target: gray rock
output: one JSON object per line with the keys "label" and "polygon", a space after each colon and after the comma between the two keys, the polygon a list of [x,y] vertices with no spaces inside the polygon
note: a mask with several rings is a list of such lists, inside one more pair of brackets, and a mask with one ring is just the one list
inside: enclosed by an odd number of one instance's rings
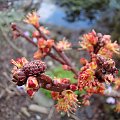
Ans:
{"label": "gray rock", "polygon": [[54,105],[54,101],[51,99],[49,99],[43,94],[39,91],[34,95],[33,99],[36,103],[42,106],[46,107],[50,107]]}

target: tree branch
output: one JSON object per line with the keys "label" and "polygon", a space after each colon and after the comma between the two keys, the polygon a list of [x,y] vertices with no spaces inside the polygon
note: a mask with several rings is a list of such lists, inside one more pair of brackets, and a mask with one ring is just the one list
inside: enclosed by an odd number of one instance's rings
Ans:
{"label": "tree branch", "polygon": [[55,80],[53,80],[48,76],[44,74],[41,74],[41,75],[37,77],[37,78],[39,82],[40,87],[41,87],[48,90],[58,92],[62,92],[64,90],[70,89],[70,85],[72,84],[57,83],[57,84],[53,81]]}
{"label": "tree branch", "polygon": [[[34,42],[32,40],[29,36],[26,36],[22,30],[20,29],[22,28],[20,28],[15,24],[13,22],[12,26],[13,32],[14,30],[17,31],[20,35],[22,37],[26,39],[24,40],[26,40],[36,47],[37,47],[37,44]],[[55,60],[61,63],[61,64],[65,64],[66,63],[59,58],[53,54],[49,52],[49,54],[48,55]]]}
{"label": "tree branch", "polygon": [[[71,67],[71,71],[77,76],[78,76],[78,73],[75,67],[73,66],[71,61],[70,60],[63,51],[59,51],[55,45],[53,45],[53,48],[59,55],[64,61],[66,64],[67,65]],[[48,37],[38,28],[34,26],[38,31],[40,33],[41,37],[42,37],[46,40],[48,40]]]}

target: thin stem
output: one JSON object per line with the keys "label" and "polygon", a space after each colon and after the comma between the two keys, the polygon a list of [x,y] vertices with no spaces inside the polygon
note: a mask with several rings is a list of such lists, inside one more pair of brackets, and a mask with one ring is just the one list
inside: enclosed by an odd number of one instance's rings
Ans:
{"label": "thin stem", "polygon": [[29,36],[26,36],[22,30],[21,31],[21,27],[20,29],[16,24],[13,23],[12,25],[12,29],[15,31],[17,31],[20,35],[20,36],[24,38],[29,42],[35,46],[37,47],[37,44],[33,41],[32,40]]}
{"label": "thin stem", "polygon": [[51,53],[49,53],[49,56],[57,61],[58,61],[63,65],[66,63],[60,59],[56,56]]}
{"label": "thin stem", "polygon": [[72,84],[65,84],[61,83],[55,84],[54,81],[55,80],[53,80],[48,76],[44,74],[41,74],[41,75],[37,77],[37,78],[39,82],[40,87],[41,87],[48,90],[57,92],[61,92],[65,90],[70,89],[70,85]]}

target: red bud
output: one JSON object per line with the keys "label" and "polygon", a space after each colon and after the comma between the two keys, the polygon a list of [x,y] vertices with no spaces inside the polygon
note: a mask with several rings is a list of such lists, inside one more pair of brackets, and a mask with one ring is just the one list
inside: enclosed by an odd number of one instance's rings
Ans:
{"label": "red bud", "polygon": [[71,86],[70,84],[70,89],[73,91],[77,90],[78,88],[76,85],[72,84]]}
{"label": "red bud", "polygon": [[28,89],[30,90],[27,90],[27,94],[30,96],[33,96],[35,92],[36,91],[31,90],[33,89]]}
{"label": "red bud", "polygon": [[38,82],[36,78],[37,77],[30,76],[27,80],[27,88],[34,88],[38,87]]}

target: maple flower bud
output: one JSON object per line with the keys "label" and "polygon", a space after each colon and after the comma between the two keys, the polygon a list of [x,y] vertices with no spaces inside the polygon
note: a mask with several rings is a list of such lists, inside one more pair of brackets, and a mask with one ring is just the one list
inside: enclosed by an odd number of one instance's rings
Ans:
{"label": "maple flower bud", "polygon": [[78,88],[75,84],[71,84],[70,87],[70,88],[72,91],[76,91]]}
{"label": "maple flower bud", "polygon": [[39,26],[39,17],[35,11],[31,12],[33,13],[28,13],[26,17],[23,21],[29,24],[31,24],[38,28]]}
{"label": "maple flower bud", "polygon": [[69,70],[67,71],[72,70],[70,69],[72,68],[67,65],[62,65],[63,70]]}
{"label": "maple flower bud", "polygon": [[18,60],[13,60],[12,58],[11,63],[14,64],[17,68],[21,68],[27,63],[28,63],[27,59],[24,57],[20,58],[16,59]]}
{"label": "maple flower bud", "polygon": [[71,81],[67,78],[54,78],[54,84],[58,85],[59,84],[69,84],[70,82]]}
{"label": "maple flower bud", "polygon": [[39,84],[37,78],[33,76],[29,76],[31,77],[28,77],[26,85],[26,90],[28,94],[28,95],[32,97],[37,91],[39,88]]}
{"label": "maple flower bud", "polygon": [[105,46],[104,47],[108,49],[110,51],[114,53],[119,54],[120,50],[120,46],[116,43],[118,42],[116,41],[112,43],[111,38],[111,36],[109,35],[104,35],[103,38],[102,38],[105,43]]}
{"label": "maple flower bud", "polygon": [[25,81],[26,77],[26,76],[23,70],[21,69],[16,69],[18,70],[14,71],[13,75],[13,79],[17,80],[15,81],[17,82],[21,81]]}
{"label": "maple flower bud", "polygon": [[91,52],[95,51],[94,50],[94,46],[97,44],[98,40],[98,37],[95,31],[93,29],[92,32],[88,33],[89,34],[84,34],[82,38],[82,42],[81,40],[80,45],[83,49],[86,49]]}
{"label": "maple flower bud", "polygon": [[27,93],[31,98],[36,92],[36,91],[32,89],[28,89],[27,92]]}
{"label": "maple flower bud", "polygon": [[39,38],[40,36],[39,32],[38,31],[34,31],[32,34],[32,37]]}
{"label": "maple flower bud", "polygon": [[55,100],[59,99],[59,92],[56,92],[52,91],[51,94],[52,98]]}
{"label": "maple flower bud", "polygon": [[71,44],[72,43],[68,42],[64,37],[63,40],[58,42],[56,45],[56,47],[59,48],[57,49],[61,51],[65,50],[69,50],[71,46]]}
{"label": "maple flower bud", "polygon": [[85,40],[89,41],[90,44],[95,45],[97,43],[98,39],[98,38],[95,31],[93,29],[92,32],[88,33],[89,34],[84,34],[83,36]]}
{"label": "maple flower bud", "polygon": [[119,54],[120,52],[120,47],[117,43],[116,41],[112,43],[111,38],[111,36],[109,35],[103,35],[100,42],[103,43],[104,43],[104,47],[101,48],[98,52],[99,54],[104,56],[108,58],[112,58],[113,54],[114,53]]}
{"label": "maple flower bud", "polygon": [[38,60],[36,59],[41,59],[44,55],[40,49],[39,49],[34,53],[34,57],[33,55],[34,59]]}
{"label": "maple flower bud", "polygon": [[84,65],[83,66],[87,64],[88,62],[85,58],[81,58],[80,60],[80,64]]}
{"label": "maple flower bud", "polygon": [[26,85],[27,88],[37,88],[39,85],[36,77],[32,76],[28,77]]}
{"label": "maple flower bud", "polygon": [[44,34],[49,35],[50,33],[50,31],[45,28],[43,27],[45,26],[40,26],[40,28],[39,28]]}
{"label": "maple flower bud", "polygon": [[67,78],[61,78],[61,83],[64,84],[69,84],[70,82],[71,81]]}
{"label": "maple flower bud", "polygon": [[34,53],[34,58],[36,59],[40,59],[45,56],[49,53],[51,49],[54,44],[54,40],[50,39],[46,40],[42,38],[39,38],[38,41],[38,48],[37,52]]}
{"label": "maple flower bud", "polygon": [[[22,86],[22,85],[26,84],[27,78],[30,76],[37,76],[45,72],[46,68],[46,67],[45,63],[39,60],[34,60],[30,62],[29,62],[24,58],[20,58],[22,59],[18,59],[15,61],[16,60],[12,60],[12,63],[16,66],[14,66],[12,71],[13,77],[12,81],[16,83],[18,86]],[[34,87],[33,81],[29,81],[29,83],[28,87],[32,86]]]}

